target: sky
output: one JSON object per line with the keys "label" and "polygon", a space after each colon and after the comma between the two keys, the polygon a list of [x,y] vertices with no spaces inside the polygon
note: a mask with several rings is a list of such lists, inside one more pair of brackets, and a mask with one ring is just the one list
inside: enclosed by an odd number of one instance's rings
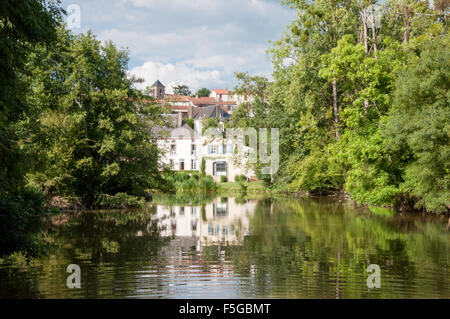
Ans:
{"label": "sky", "polygon": [[172,85],[185,84],[194,92],[201,88],[215,89],[222,88],[232,90],[236,84],[234,72],[248,72],[253,75],[271,76],[272,67],[265,51],[269,48],[269,40],[275,41],[279,39],[286,27],[295,17],[295,11],[280,4],[279,0],[62,0],[61,5],[67,10],[70,5],[76,5],[80,10],[79,20],[74,19],[75,10],[68,10],[68,17],[72,23],[71,30],[76,33],[92,30],[100,41],[112,40],[118,47],[129,49],[129,72],[138,77],[144,79],[144,83],[137,85],[138,89],[151,85],[158,79],[165,85],[167,93],[172,93]]}

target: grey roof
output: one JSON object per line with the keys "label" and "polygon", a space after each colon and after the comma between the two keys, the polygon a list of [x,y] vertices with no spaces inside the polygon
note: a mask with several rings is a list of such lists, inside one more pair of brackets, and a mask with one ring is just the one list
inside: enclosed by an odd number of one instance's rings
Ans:
{"label": "grey roof", "polygon": [[156,126],[151,129],[151,133],[154,138],[160,138],[164,139],[172,137],[178,138],[179,136],[190,137],[197,137],[197,133],[188,125],[183,121],[181,127],[177,127],[178,115],[176,114],[165,114],[166,125],[162,126]]}
{"label": "grey roof", "polygon": [[151,87],[156,87],[154,86],[159,87],[166,87],[158,80],[157,79]]}
{"label": "grey roof", "polygon": [[[193,115],[194,119],[211,118],[216,118],[216,106],[208,106],[206,107],[200,107],[196,109],[196,113]],[[229,113],[220,108],[220,118],[228,118],[230,117]]]}
{"label": "grey roof", "polygon": [[176,128],[177,122],[177,115],[175,114],[167,114],[163,115],[165,118],[166,125],[162,126],[153,126],[151,129],[151,135],[156,138],[162,137],[166,137],[170,136],[170,132],[175,128]]}

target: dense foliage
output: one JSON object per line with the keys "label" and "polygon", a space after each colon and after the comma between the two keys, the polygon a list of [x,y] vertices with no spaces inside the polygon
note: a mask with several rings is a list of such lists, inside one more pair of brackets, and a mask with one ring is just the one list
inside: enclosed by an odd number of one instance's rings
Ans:
{"label": "dense foliage", "polygon": [[177,85],[172,87],[173,91],[173,94],[177,95],[190,96],[191,94],[191,92],[188,86],[186,85]]}
{"label": "dense foliage", "polygon": [[198,90],[196,94],[199,97],[209,97],[210,95],[210,90],[206,88],[202,88]]}
{"label": "dense foliage", "polygon": [[[30,64],[34,66],[33,73],[29,80],[33,85],[33,90],[30,96],[31,102],[39,108],[38,122],[29,138],[37,151],[40,162],[37,169],[29,176],[30,182],[43,187],[47,194],[57,194],[79,198],[82,204],[87,207],[98,206],[105,194],[113,195],[121,192],[136,196],[144,196],[147,190],[157,185],[159,174],[157,163],[158,155],[156,145],[150,138],[149,134],[151,125],[160,120],[161,111],[158,107],[139,102],[142,98],[139,93],[131,88],[135,79],[129,79],[126,74],[128,57],[125,51],[117,50],[113,44],[109,42],[102,44],[91,34],[74,36],[60,28],[57,47],[50,50],[43,49],[30,58]],[[38,64],[38,59],[45,60]]]}
{"label": "dense foliage", "polygon": [[28,255],[36,255],[39,251],[39,220],[43,213],[46,199],[56,195],[72,199],[84,207],[105,206],[139,206],[152,188],[159,188],[163,182],[158,169],[158,154],[155,142],[150,137],[150,129],[155,123],[162,124],[161,107],[146,103],[142,94],[132,87],[138,79],[127,77],[128,52],[117,49],[111,42],[101,43],[89,32],[85,35],[72,35],[62,24],[62,12],[57,1],[26,0],[17,2],[3,0],[0,6],[0,91],[0,255],[21,251]]}
{"label": "dense foliage", "polygon": [[178,172],[174,171],[172,172],[165,172],[163,176],[167,186],[168,184],[170,188],[165,190],[166,192],[179,193],[185,192],[192,193],[206,193],[210,192],[214,193],[218,189],[218,185],[211,176],[207,176],[196,171],[186,172]]}
{"label": "dense foliage", "polygon": [[[291,23],[281,39],[273,44],[269,52],[274,66],[273,83],[261,77],[238,72],[236,92],[246,92],[250,97],[247,103],[241,104],[232,117],[232,125],[236,127],[278,127],[280,131],[280,168],[272,179],[274,189],[320,193],[345,189],[356,202],[382,205],[413,204],[416,208],[434,212],[444,212],[450,208],[449,145],[449,69],[448,2],[438,2],[432,8],[427,0],[358,1],[354,0],[313,1],[290,0],[284,2],[297,11],[297,18]],[[381,10],[372,10],[376,4]]]}
{"label": "dense foliage", "polygon": [[29,255],[34,255],[38,253],[37,237],[35,223],[43,213],[43,203],[44,197],[41,191],[27,187],[25,176],[26,172],[30,170],[33,159],[30,149],[20,143],[20,123],[24,121],[34,122],[33,113],[33,106],[27,100],[31,85],[27,80],[30,73],[27,63],[27,57],[34,51],[36,46],[48,47],[52,45],[57,37],[55,29],[61,22],[61,11],[55,3],[46,3],[41,0],[33,0],[15,1],[8,0],[0,2],[0,150],[0,255],[7,254],[16,251],[22,251]]}

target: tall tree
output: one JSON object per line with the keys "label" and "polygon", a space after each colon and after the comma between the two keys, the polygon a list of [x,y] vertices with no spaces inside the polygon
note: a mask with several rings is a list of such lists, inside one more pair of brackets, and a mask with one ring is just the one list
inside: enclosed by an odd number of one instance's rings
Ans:
{"label": "tall tree", "polygon": [[190,96],[191,94],[191,92],[188,86],[186,85],[177,85],[173,87],[173,91],[175,95]]}
{"label": "tall tree", "polygon": [[450,209],[450,92],[450,46],[450,38],[447,34],[444,39],[436,38],[422,44],[420,56],[412,56],[408,65],[396,81],[396,88],[393,101],[393,106],[385,125],[385,132],[388,138],[389,147],[403,154],[404,181],[401,185],[403,192],[417,199],[416,207],[431,211],[442,212]]}
{"label": "tall tree", "polygon": [[139,103],[144,98],[132,88],[134,80],[127,77],[126,69],[128,61],[127,51],[119,50],[110,42],[103,44],[90,33],[74,36],[61,28],[58,48],[50,51],[44,48],[40,55],[46,56],[46,62],[42,65],[35,64],[34,75],[30,80],[35,88],[32,97],[35,103],[44,107],[40,116],[38,129],[31,137],[41,152],[41,169],[31,176],[33,182],[44,187],[48,193],[75,196],[79,198],[86,207],[98,206],[105,195],[113,195],[120,193],[143,196],[148,188],[154,187],[159,177],[157,161],[158,155],[156,146],[150,139],[151,124],[158,122],[161,111],[158,106]]}
{"label": "tall tree", "polygon": [[197,91],[196,95],[200,97],[209,97],[210,95],[210,90],[206,88],[202,88]]}
{"label": "tall tree", "polygon": [[0,139],[0,255],[7,254],[17,251],[23,251],[27,254],[36,254],[37,250],[33,225],[42,212],[43,200],[42,195],[26,186],[25,174],[29,171],[31,161],[27,146],[19,144],[20,125],[22,121],[34,122],[34,106],[27,101],[27,97],[30,92],[30,86],[27,80],[28,70],[26,60],[37,45],[51,45],[56,38],[55,28],[62,22],[61,13],[63,12],[56,1],[29,0],[19,1],[5,0],[0,3],[0,75]]}

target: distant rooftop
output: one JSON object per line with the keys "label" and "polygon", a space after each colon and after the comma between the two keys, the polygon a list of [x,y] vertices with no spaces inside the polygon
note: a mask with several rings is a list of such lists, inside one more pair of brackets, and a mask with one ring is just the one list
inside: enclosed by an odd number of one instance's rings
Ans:
{"label": "distant rooftop", "polygon": [[152,86],[152,87],[156,87],[154,86],[159,87],[166,87],[158,80],[156,80]]}
{"label": "distant rooftop", "polygon": [[231,93],[231,92],[225,89],[215,89],[211,91],[215,92],[217,94],[227,94]]}

